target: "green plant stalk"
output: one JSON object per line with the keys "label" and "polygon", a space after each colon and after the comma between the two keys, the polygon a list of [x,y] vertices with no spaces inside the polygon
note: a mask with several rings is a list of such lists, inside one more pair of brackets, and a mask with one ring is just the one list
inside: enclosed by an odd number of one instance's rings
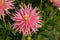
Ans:
{"label": "green plant stalk", "polygon": [[41,12],[42,10],[42,0],[41,0],[40,4]]}
{"label": "green plant stalk", "polygon": [[29,35],[28,34],[27,40],[31,40],[31,36]]}
{"label": "green plant stalk", "polygon": [[3,19],[4,27],[6,30],[6,23],[4,18]]}

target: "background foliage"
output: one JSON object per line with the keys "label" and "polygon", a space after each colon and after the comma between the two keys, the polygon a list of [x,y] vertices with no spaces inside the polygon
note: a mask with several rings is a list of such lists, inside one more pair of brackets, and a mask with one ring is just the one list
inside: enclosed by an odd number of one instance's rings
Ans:
{"label": "background foliage", "polygon": [[[15,9],[14,10],[8,10],[13,14],[15,11],[16,9],[17,11],[17,6],[19,8],[20,3],[22,6],[24,2],[26,4],[27,4],[31,3],[34,9],[35,6],[38,7],[38,11],[40,12],[40,16],[42,16],[42,28],[37,29],[40,31],[36,31],[38,32],[32,34],[31,39],[32,40],[60,40],[59,37],[60,39],[60,10],[58,10],[58,8],[54,6],[53,5],[53,4],[48,1],[50,0],[16,0],[13,2],[15,6]],[[27,37],[26,37],[21,34],[20,34],[14,30],[13,30],[11,26],[13,23],[13,22],[7,14],[5,17],[5,21],[4,19],[2,20],[0,20],[0,40],[27,40]]]}

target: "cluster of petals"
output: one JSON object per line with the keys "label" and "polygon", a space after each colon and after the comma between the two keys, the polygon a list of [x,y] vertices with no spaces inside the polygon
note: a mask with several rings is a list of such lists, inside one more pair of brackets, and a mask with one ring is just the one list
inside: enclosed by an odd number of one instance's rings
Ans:
{"label": "cluster of petals", "polygon": [[60,0],[50,0],[51,3],[53,3],[53,5],[58,7],[59,9],[60,7]]}
{"label": "cluster of petals", "polygon": [[9,13],[8,9],[13,9],[13,7],[12,0],[0,0],[0,20],[2,15],[3,19],[5,15],[4,11],[5,12],[8,14]]}
{"label": "cluster of petals", "polygon": [[27,4],[29,5],[20,6],[20,9],[10,18],[14,21],[16,22],[12,25],[13,29],[15,29],[17,32],[22,33],[24,34],[22,35],[30,35],[32,33],[37,31],[37,29],[41,27],[41,19],[39,18],[41,18],[38,11],[37,12],[37,8],[32,8],[31,4]]}

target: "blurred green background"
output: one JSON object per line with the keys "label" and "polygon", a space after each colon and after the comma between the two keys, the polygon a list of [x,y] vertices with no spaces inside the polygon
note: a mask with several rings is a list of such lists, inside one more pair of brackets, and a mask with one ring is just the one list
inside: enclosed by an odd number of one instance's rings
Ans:
{"label": "blurred green background", "polygon": [[[13,14],[17,9],[18,7],[19,9],[19,5],[27,4],[31,3],[34,9],[34,7],[37,7],[39,12],[40,12],[40,16],[42,16],[41,21],[42,19],[42,28],[37,29],[40,31],[36,31],[38,32],[32,34],[31,39],[32,40],[60,40],[60,10],[58,10],[58,8],[54,6],[53,5],[53,4],[48,1],[50,0],[16,0],[12,3],[14,3],[15,9],[13,10],[8,10]],[[5,17],[5,18],[4,22],[3,20],[0,20],[0,40],[27,40],[27,37],[23,36],[24,35],[17,33],[19,32],[15,32],[15,30],[12,30],[14,29],[10,26],[14,23],[13,22],[7,14]]]}

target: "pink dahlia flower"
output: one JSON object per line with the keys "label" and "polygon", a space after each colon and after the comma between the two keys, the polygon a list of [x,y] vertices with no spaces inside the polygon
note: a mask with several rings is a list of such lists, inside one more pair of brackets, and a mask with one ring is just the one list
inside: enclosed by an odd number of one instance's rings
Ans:
{"label": "pink dahlia flower", "polygon": [[36,32],[37,28],[40,28],[41,26],[41,22],[39,14],[37,11],[37,8],[34,8],[34,9],[30,6],[32,5],[28,5],[26,6],[25,4],[23,8],[21,5],[21,7],[16,14],[15,13],[13,17],[10,18],[14,19],[12,20],[16,22],[13,24],[13,28],[17,30],[15,31],[18,31],[20,34],[22,31],[23,35],[29,35],[33,32]]}
{"label": "pink dahlia flower", "polygon": [[8,9],[12,9],[13,7],[12,8],[13,5],[11,0],[0,0],[0,20],[2,15],[3,19],[5,15],[4,12],[5,10],[7,14],[9,12]]}
{"label": "pink dahlia flower", "polygon": [[58,7],[59,9],[60,7],[60,0],[50,0],[53,4],[54,5]]}

